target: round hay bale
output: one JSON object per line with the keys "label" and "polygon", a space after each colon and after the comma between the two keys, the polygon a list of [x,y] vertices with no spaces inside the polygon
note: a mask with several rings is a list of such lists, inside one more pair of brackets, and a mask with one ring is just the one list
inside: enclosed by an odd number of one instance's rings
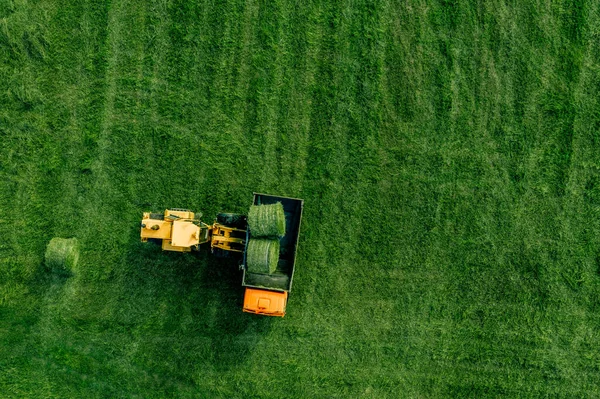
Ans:
{"label": "round hay bale", "polygon": [[269,239],[260,238],[256,239],[251,239],[248,243],[246,255],[246,260],[247,270],[252,273],[267,274],[272,274],[276,270],[279,258],[280,244],[278,239]]}
{"label": "round hay bale", "polygon": [[255,205],[251,206],[247,219],[250,232],[254,237],[283,237],[285,233],[286,224],[283,206],[279,201],[275,204],[263,205]]}
{"label": "round hay bale", "polygon": [[56,237],[50,241],[47,247],[45,255],[45,263],[47,268],[52,270],[69,272],[73,270],[78,262],[79,252],[78,242],[76,238],[65,239]]}

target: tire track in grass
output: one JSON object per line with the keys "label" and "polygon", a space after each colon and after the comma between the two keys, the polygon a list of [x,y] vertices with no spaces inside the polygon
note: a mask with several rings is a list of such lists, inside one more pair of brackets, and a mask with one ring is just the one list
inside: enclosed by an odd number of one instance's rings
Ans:
{"label": "tire track in grass", "polygon": [[505,4],[489,6],[497,11],[489,14],[497,25],[497,35],[485,32],[489,37],[485,38],[496,45],[489,45],[493,50],[488,60],[495,68],[487,70],[489,76],[483,75],[482,79],[488,77],[492,79],[497,78],[498,95],[495,99],[497,109],[488,111],[495,115],[489,119],[487,107],[480,107],[479,120],[487,120],[484,125],[486,137],[498,156],[491,161],[498,170],[498,187],[504,187],[504,209],[502,213],[508,216],[506,227],[511,234],[496,237],[502,242],[496,247],[499,264],[511,264],[512,276],[523,284],[529,285],[521,276],[533,270],[522,270],[519,265],[523,263],[519,259],[523,251],[521,245],[525,239],[525,230],[519,222],[525,217],[522,197],[525,191],[528,152],[534,148],[532,129],[525,123],[527,115],[526,104],[534,102],[529,100],[536,86],[536,77],[539,73],[536,69],[536,63],[530,62],[530,58],[536,58],[536,53],[531,51],[531,45],[525,40],[528,36],[525,30],[531,25],[528,15],[521,9]]}
{"label": "tire track in grass", "polygon": [[0,19],[0,45],[2,49],[0,75],[1,106],[0,117],[0,136],[2,140],[2,160],[0,164],[0,175],[4,184],[0,192],[0,200],[4,205],[0,213],[0,232],[5,239],[0,247],[3,260],[0,272],[0,283],[8,283],[2,287],[5,292],[0,301],[7,305],[17,297],[16,293],[25,288],[25,283],[34,277],[39,270],[38,266],[49,235],[53,229],[52,212],[60,192],[55,180],[57,176],[62,177],[60,166],[62,160],[57,154],[60,150],[59,140],[50,139],[54,135],[51,118],[52,102],[48,98],[53,96],[48,81],[53,72],[50,65],[53,59],[47,55],[48,40],[51,35],[49,27],[56,17],[57,9],[53,4],[44,4],[34,9],[23,3],[9,6],[10,11]]}
{"label": "tire track in grass", "polygon": [[[293,11],[279,3],[274,3],[246,10],[246,15],[252,17],[258,29],[254,32],[249,29],[251,24],[245,19],[243,54],[242,59],[251,58],[248,63],[241,62],[238,87],[237,92],[247,98],[244,113],[246,134],[244,142],[247,148],[256,149],[249,157],[245,165],[249,190],[258,191],[257,187],[269,187],[281,194],[292,195],[292,191],[287,188],[289,180],[285,178],[288,171],[292,170],[296,161],[294,154],[295,140],[289,140],[290,135],[287,128],[289,114],[293,112],[290,108],[290,96],[294,95],[293,83],[296,79],[291,61],[291,42],[290,31],[298,27],[289,22],[295,16]],[[306,140],[301,140],[297,148],[302,148]],[[254,48],[254,55],[246,54]],[[287,144],[291,144],[292,148],[288,148]],[[299,162],[303,163],[301,155]],[[296,185],[299,179],[295,179]]]}
{"label": "tire track in grass", "polygon": [[280,3],[280,7],[276,14],[277,22],[277,32],[273,43],[276,48],[275,63],[279,67],[274,78],[273,86],[276,88],[275,95],[276,100],[275,111],[274,153],[278,172],[278,193],[294,197],[290,189],[290,184],[291,160],[298,156],[294,148],[296,143],[289,138],[294,135],[289,126],[292,115],[291,100],[295,94],[295,84],[297,80],[297,72],[292,64],[294,57],[294,49],[291,44],[294,40],[293,32],[297,29],[301,29],[300,23],[295,20],[295,16],[302,8],[297,8]]}
{"label": "tire track in grass", "polygon": [[[182,114],[184,103],[178,96],[181,85],[179,75],[186,75],[177,67],[184,64],[177,55],[186,49],[178,41],[179,35],[177,16],[173,16],[168,1],[158,1],[149,5],[144,2],[131,3],[127,11],[129,27],[121,39],[127,46],[119,66],[118,91],[114,124],[114,149],[111,154],[111,164],[120,164],[122,168],[115,168],[111,172],[119,182],[121,192],[128,193],[127,197],[139,201],[156,210],[180,203],[182,207],[189,207],[189,185],[184,185],[186,168],[179,166],[182,159],[181,143],[188,142],[187,149],[193,142],[189,136],[190,128]],[[132,213],[142,211],[131,199],[126,205]],[[169,178],[165,178],[161,171],[169,170]],[[125,178],[120,177],[125,169],[129,170]],[[190,151],[189,156],[191,164],[195,154]]]}
{"label": "tire track in grass", "polygon": [[[124,107],[118,106],[113,119],[113,135],[115,139],[111,145],[121,150],[111,152],[111,163],[117,163],[121,166],[111,173],[116,184],[129,200],[126,205],[128,209],[124,213],[138,209],[139,203],[157,205],[163,186],[156,177],[157,163],[157,154],[160,150],[149,133],[154,131],[163,124],[158,114],[155,99],[163,86],[165,71],[161,69],[168,46],[166,27],[169,23],[166,1],[156,1],[149,4],[142,2],[129,5],[134,11],[128,19],[128,56],[124,58],[130,60],[132,66],[126,69],[124,61],[119,75],[122,80],[117,85],[119,101],[128,104]],[[120,172],[127,170],[123,177]]]}
{"label": "tire track in grass", "polygon": [[[516,190],[510,178],[510,161],[505,154],[502,133],[507,123],[506,113],[513,108],[511,95],[513,90],[511,76],[506,72],[510,58],[502,55],[503,51],[508,51],[508,46],[502,44],[511,42],[507,35],[515,30],[518,23],[504,4],[487,4],[479,16],[482,21],[475,31],[476,40],[482,43],[480,53],[480,67],[476,83],[473,115],[475,116],[474,127],[476,134],[473,138],[475,142],[473,147],[483,149],[472,156],[477,162],[477,166],[481,173],[476,200],[483,208],[477,222],[482,227],[481,246],[487,248],[491,244],[493,248],[490,260],[499,267],[507,262],[510,256],[515,236],[513,229],[513,207]],[[510,273],[506,273],[494,284],[500,284],[517,276]],[[508,130],[513,131],[516,126],[511,126]]]}
{"label": "tire track in grass", "polygon": [[[464,243],[474,239],[482,233],[477,227],[477,212],[470,207],[479,181],[478,163],[471,150],[476,148],[478,133],[475,123],[474,112],[477,100],[476,91],[477,63],[481,55],[481,46],[477,40],[478,30],[474,22],[473,9],[462,3],[445,3],[423,10],[428,23],[423,35],[424,44],[423,61],[428,65],[424,85],[430,88],[427,107],[433,111],[433,121],[426,122],[427,129],[421,133],[427,137],[426,156],[421,162],[420,173],[424,179],[422,194],[424,206],[420,217],[422,221],[421,242],[427,254],[425,264],[437,270],[442,262],[446,262],[445,270],[461,268],[466,256]],[[457,25],[461,26],[460,31],[454,31]],[[468,47],[463,43],[473,43]]]}
{"label": "tire track in grass", "polygon": [[314,20],[316,49],[314,58],[315,62],[314,86],[310,87],[312,98],[312,105],[310,113],[309,145],[306,172],[304,178],[305,183],[303,191],[307,200],[312,200],[314,204],[306,207],[304,217],[304,240],[315,244],[307,250],[306,258],[315,260],[305,265],[307,277],[320,275],[319,284],[314,281],[315,292],[307,299],[313,301],[324,296],[322,285],[324,281],[330,282],[330,270],[320,271],[322,267],[320,261],[326,259],[329,265],[337,264],[342,251],[338,248],[331,248],[332,244],[321,239],[337,229],[339,206],[336,200],[342,190],[339,183],[340,167],[334,171],[334,163],[343,162],[339,157],[338,147],[341,143],[339,135],[334,137],[333,130],[335,129],[334,110],[336,105],[334,81],[335,69],[332,62],[339,54],[334,37],[340,21],[336,8],[329,4],[320,4],[311,20]]}
{"label": "tire track in grass", "polygon": [[[127,44],[128,52],[123,61],[119,75],[122,80],[118,85],[119,101],[128,105],[119,107],[114,116],[115,140],[112,145],[120,149],[111,153],[112,163],[118,163],[122,166],[113,172],[114,179],[119,181],[120,189],[130,199],[126,206],[130,212],[140,212],[140,205],[144,203],[144,210],[165,208],[163,194],[171,191],[171,182],[161,178],[160,171],[164,170],[167,159],[168,149],[161,138],[165,131],[172,131],[174,136],[184,134],[185,126],[174,125],[164,113],[167,108],[161,102],[161,98],[169,98],[169,91],[173,89],[169,79],[169,66],[167,62],[172,44],[168,33],[172,22],[168,8],[168,3],[164,1],[157,1],[150,4],[143,2],[131,4],[134,13],[128,22]],[[119,176],[126,168],[127,172],[124,177]],[[126,61],[130,61],[131,67],[127,68]]]}
{"label": "tire track in grass", "polygon": [[[397,224],[387,223],[392,242],[390,256],[396,267],[387,269],[390,277],[396,278],[408,272],[436,273],[440,267],[439,263],[444,246],[440,239],[444,232],[436,226],[440,211],[441,196],[448,173],[448,168],[441,165],[443,145],[453,141],[448,128],[438,129],[438,125],[445,125],[450,120],[450,113],[436,113],[436,105],[444,102],[439,98],[445,96],[447,83],[435,81],[436,73],[447,72],[445,51],[452,52],[445,41],[447,34],[443,26],[434,31],[431,27],[438,23],[436,16],[440,14],[438,6],[425,6],[421,3],[404,5],[401,13],[394,12],[394,7],[388,5],[387,40],[383,64],[383,87],[381,97],[383,111],[379,138],[379,163],[386,166],[379,183],[381,206],[390,213],[387,219],[398,220]],[[440,139],[438,130],[448,133]]]}
{"label": "tire track in grass", "polygon": [[120,46],[118,42],[123,26],[119,20],[120,14],[119,4],[123,4],[125,0],[122,0],[111,4],[108,16],[108,29],[109,33],[107,39],[107,53],[108,57],[107,61],[106,78],[107,82],[104,94],[104,106],[100,128],[100,132],[98,140],[98,155],[97,159],[93,164],[94,171],[100,175],[95,187],[97,190],[103,179],[107,179],[104,167],[110,144],[110,131],[113,125],[114,111],[114,106],[117,88],[117,68],[120,56]]}
{"label": "tire track in grass", "polygon": [[[379,2],[369,3],[358,3],[345,3],[340,11],[343,20],[337,33],[341,49],[336,60],[336,71],[342,71],[334,77],[334,86],[339,89],[334,117],[338,122],[340,133],[339,140],[343,145],[339,150],[343,155],[339,171],[342,190],[337,201],[341,211],[341,219],[337,221],[343,225],[347,235],[346,240],[347,245],[344,249],[344,273],[356,274],[358,282],[369,279],[368,273],[376,273],[379,265],[376,261],[366,269],[357,269],[374,260],[370,253],[375,249],[370,238],[373,232],[363,227],[373,224],[385,229],[387,224],[378,216],[379,200],[376,194],[376,184],[381,177],[379,151],[382,69],[383,50],[381,29],[383,5]],[[352,307],[356,304],[351,301],[345,305]],[[345,284],[338,275],[338,284]]]}
{"label": "tire track in grass", "polygon": [[[209,90],[209,118],[207,131],[203,136],[202,150],[209,153],[210,164],[206,167],[209,178],[207,182],[211,189],[206,202],[212,207],[212,214],[223,211],[223,207],[232,211],[246,213],[241,204],[248,204],[248,194],[243,188],[247,181],[241,181],[239,174],[245,165],[242,156],[244,152],[244,139],[243,116],[245,88],[248,71],[246,67],[248,57],[250,52],[252,27],[256,18],[257,6],[252,0],[229,7],[228,12],[223,15],[224,21],[222,21],[223,31],[215,40],[214,46],[220,51],[213,67],[214,73]],[[217,8],[216,13],[221,12]]]}
{"label": "tire track in grass", "polygon": [[282,92],[289,86],[289,80],[287,62],[289,55],[285,35],[290,10],[278,2],[261,5],[256,12],[255,21],[256,30],[253,35],[252,46],[254,52],[250,57],[249,63],[250,67],[248,82],[246,88],[248,105],[245,110],[246,128],[245,146],[253,150],[247,160],[247,172],[254,186],[249,189],[253,191],[280,193],[280,159],[278,144],[279,131],[282,123],[280,111],[287,99],[281,99],[286,95]]}
{"label": "tire track in grass", "polygon": [[316,15],[310,13],[306,7],[297,7],[287,15],[284,23],[280,24],[279,31],[279,45],[285,47],[285,67],[282,78],[287,79],[287,85],[282,85],[290,91],[282,92],[279,96],[277,151],[279,156],[280,184],[282,193],[294,197],[300,196],[303,190],[304,178],[306,173],[309,145],[308,141],[311,122],[311,109],[313,104],[312,91],[314,90],[319,41],[322,40],[322,31],[314,31],[320,27],[315,22]]}
{"label": "tire track in grass", "polygon": [[[83,217],[82,204],[90,186],[90,160],[94,155],[93,141],[98,129],[97,89],[101,88],[102,81],[104,77],[102,45],[105,37],[104,25],[94,23],[106,17],[106,9],[86,2],[81,5],[81,14],[76,27],[78,34],[68,41],[75,47],[83,47],[78,51],[74,51],[72,47],[67,48],[77,54],[71,59],[76,65],[64,73],[64,81],[59,78],[55,90],[59,91],[64,87],[59,107],[63,107],[69,111],[69,119],[60,135],[67,138],[61,146],[66,158],[66,165],[62,168],[60,205],[55,207],[57,235],[68,236],[72,235],[73,221]],[[74,85],[64,84],[71,79],[75,81]],[[64,204],[72,204],[66,208]],[[72,53],[67,55],[72,58]]]}
{"label": "tire track in grass", "polygon": [[553,320],[550,328],[562,336],[568,337],[572,344],[567,346],[555,341],[546,348],[552,362],[568,370],[567,364],[574,369],[580,389],[579,394],[593,395],[600,381],[598,374],[590,362],[597,356],[594,350],[600,343],[600,339],[595,332],[600,326],[597,320],[597,302],[592,298],[598,298],[600,291],[600,270],[598,262],[600,229],[600,196],[597,188],[589,181],[598,181],[600,174],[600,158],[598,154],[600,118],[600,97],[597,90],[600,85],[599,71],[600,57],[600,6],[596,4],[588,11],[589,19],[583,29],[587,32],[585,45],[582,49],[581,68],[572,88],[574,114],[572,140],[572,151],[569,158],[569,166],[565,173],[565,186],[559,218],[560,228],[560,246],[555,273],[559,284],[555,289],[562,298],[554,303],[560,316],[559,323]]}
{"label": "tire track in grass", "polygon": [[253,128],[251,144],[260,148],[259,160],[255,165],[255,172],[260,178],[259,189],[255,191],[266,192],[277,192],[279,174],[277,156],[277,127],[278,120],[277,111],[283,76],[283,70],[282,59],[284,48],[278,41],[281,23],[281,18],[286,19],[286,10],[279,1],[263,3],[259,9],[257,23],[258,27],[256,37],[258,47],[253,60],[255,75],[256,105],[256,124]]}
{"label": "tire track in grass", "polygon": [[600,54],[600,24],[600,4],[588,10],[589,19],[586,29],[586,44],[583,57],[581,74],[578,84],[575,89],[574,100],[577,113],[574,125],[573,152],[573,159],[568,174],[567,187],[566,192],[570,195],[565,200],[565,218],[581,228],[581,242],[586,244],[585,248],[587,257],[594,257],[595,266],[588,264],[588,268],[595,269],[595,292],[600,288],[600,251],[594,249],[600,247],[600,166],[600,156],[597,150],[600,146],[600,98],[596,89],[600,84],[599,74]]}
{"label": "tire track in grass", "polygon": [[[191,134],[190,141],[192,156],[199,167],[190,175],[189,185],[195,188],[194,196],[199,205],[211,202],[206,199],[209,191],[205,189],[210,185],[206,182],[210,175],[209,168],[211,158],[206,146],[205,139],[210,119],[209,109],[210,103],[211,80],[214,75],[213,60],[212,56],[216,47],[211,42],[211,34],[217,34],[221,30],[212,28],[211,18],[215,13],[214,9],[209,8],[209,2],[203,2],[187,12],[181,7],[182,11],[174,17],[180,23],[184,25],[187,29],[182,53],[190,59],[187,65],[188,69],[187,73],[182,74],[182,79],[181,83],[186,97],[185,110],[186,122],[191,128]],[[202,209],[205,214],[209,209]],[[180,7],[177,3],[174,8]]]}
{"label": "tire track in grass", "polygon": [[[350,38],[348,52],[352,61],[340,68],[347,71],[351,85],[340,102],[347,106],[344,110],[347,126],[347,135],[348,166],[345,170],[344,185],[349,190],[344,197],[344,213],[349,216],[346,224],[350,231],[359,232],[354,240],[353,251],[354,258],[349,259],[351,263],[364,259],[374,260],[374,249],[368,238],[372,233],[360,228],[371,223],[387,228],[385,217],[379,213],[382,209],[377,191],[380,180],[384,178],[381,168],[380,149],[381,109],[382,105],[384,52],[383,41],[383,15],[386,11],[382,2],[360,3],[355,12],[349,19],[353,21],[347,34]],[[378,256],[384,256],[380,251]]]}
{"label": "tire track in grass", "polygon": [[114,123],[115,100],[117,92],[117,82],[118,68],[122,52],[120,40],[124,26],[122,15],[124,11],[124,0],[111,3],[108,13],[106,52],[107,56],[106,65],[103,108],[101,112],[99,131],[97,137],[97,150],[95,160],[91,162],[90,168],[95,178],[90,190],[89,195],[84,202],[82,212],[85,222],[77,230],[77,235],[82,241],[85,248],[94,248],[82,258],[80,276],[85,279],[107,279],[112,273],[111,265],[119,265],[121,254],[110,241],[114,240],[114,235],[129,236],[128,232],[120,231],[120,225],[113,220],[115,199],[121,198],[121,193],[116,190],[110,178],[109,169],[109,159],[112,141],[111,136]]}
{"label": "tire track in grass", "polygon": [[[501,58],[499,63],[493,53],[499,30],[505,30],[504,25],[499,29],[494,10],[503,8],[498,5],[490,5],[487,11],[476,7],[465,10],[461,8],[457,13],[464,15],[459,24],[464,27],[460,32],[449,31],[445,35],[452,38],[447,45],[452,55],[451,77],[452,81],[452,106],[450,117],[452,140],[461,145],[444,146],[444,164],[451,162],[457,166],[454,171],[458,183],[457,188],[463,192],[465,208],[455,208],[465,215],[463,224],[469,227],[457,238],[446,237],[445,242],[439,242],[444,246],[462,250],[456,261],[460,268],[474,267],[481,272],[470,276],[470,283],[487,289],[486,295],[496,292],[498,286],[504,285],[509,278],[507,273],[500,274],[498,267],[503,264],[510,253],[512,220],[511,206],[513,193],[504,156],[499,153],[500,147],[494,132],[502,125],[502,115],[509,101],[501,83],[506,68]],[[443,208],[453,201],[451,197],[457,194],[456,188],[449,191],[439,203],[438,209]],[[465,291],[455,286],[454,293],[464,300]],[[479,43],[471,49],[465,49],[463,43]],[[442,256],[447,257],[460,253],[455,250]],[[438,212],[436,223],[440,225],[442,212]],[[466,21],[474,21],[469,27]],[[510,19],[509,28],[514,23]],[[505,9],[501,13],[508,14]]]}
{"label": "tire track in grass", "polygon": [[283,192],[292,197],[302,197],[304,190],[304,180],[308,166],[309,150],[309,134],[311,127],[310,111],[312,107],[312,98],[306,94],[310,93],[310,87],[314,86],[315,82],[315,71],[314,66],[316,62],[312,55],[316,54],[316,47],[312,48],[307,49],[307,60],[304,72],[300,76],[299,81],[294,85],[293,90],[295,91],[290,100],[290,116],[291,124],[286,127],[288,134],[287,139],[281,141],[289,144],[292,148],[285,153],[286,156],[282,158],[282,174],[288,180],[284,185]]}
{"label": "tire track in grass", "polygon": [[[382,104],[384,109],[380,140],[382,152],[382,163],[386,166],[387,176],[381,180],[381,201],[391,213],[390,217],[400,220],[411,220],[415,217],[412,211],[416,203],[426,203],[426,198],[415,198],[420,195],[420,189],[426,182],[420,173],[415,176],[412,169],[418,165],[419,158],[427,154],[428,149],[424,143],[425,126],[431,122],[423,122],[429,114],[422,101],[426,66],[423,61],[423,48],[419,41],[423,17],[419,8],[412,4],[398,4],[391,2],[388,5],[389,20],[387,24],[384,72],[385,90],[383,91]],[[415,223],[405,222],[391,227],[392,247],[396,247],[395,259],[405,268],[416,267],[420,268],[425,259],[420,244],[425,238],[422,230]]]}
{"label": "tire track in grass", "polygon": [[[240,82],[248,99],[245,112],[247,134],[245,142],[247,147],[259,149],[247,162],[250,167],[247,173],[255,186],[248,185],[250,190],[256,191],[259,186],[272,187],[280,194],[297,196],[301,182],[300,174],[304,170],[306,151],[306,134],[297,136],[298,126],[290,126],[289,120],[294,118],[297,106],[303,108],[306,120],[307,106],[311,101],[299,101],[294,99],[302,96],[299,90],[308,91],[309,87],[299,88],[298,65],[292,65],[294,47],[292,41],[302,41],[292,35],[296,33],[301,34],[302,30],[301,23],[295,24],[298,13],[304,8],[296,9],[277,3],[265,7],[253,17],[260,20],[255,24],[261,27],[256,33],[253,45],[258,53],[250,63],[242,63],[244,72],[240,74]],[[258,174],[254,165],[258,163],[263,172]],[[246,54],[248,47],[245,43],[242,51]],[[244,43],[248,37],[248,33],[244,33]],[[248,76],[249,80],[243,80],[241,76]],[[289,189],[293,185],[298,188]]]}
{"label": "tire track in grass", "polygon": [[[572,126],[572,111],[569,96],[569,88],[565,86],[562,68],[556,61],[557,57],[565,55],[560,48],[563,38],[557,28],[557,18],[549,8],[542,17],[535,15],[534,27],[537,35],[522,45],[529,53],[529,57],[537,60],[533,67],[528,86],[529,100],[524,108],[521,123],[524,131],[528,136],[527,145],[522,152],[522,156],[525,174],[521,180],[522,188],[517,209],[517,228],[524,236],[523,240],[526,247],[530,248],[528,258],[535,260],[529,271],[522,267],[520,272],[533,274],[538,283],[544,311],[553,302],[561,267],[558,262],[557,255],[561,250],[562,245],[559,231],[562,197],[564,193],[564,178],[562,168],[566,167],[565,161],[570,157],[572,130],[565,135],[565,123]],[[533,11],[529,10],[523,17],[534,20]],[[564,145],[565,154],[560,154]]]}
{"label": "tire track in grass", "polygon": [[[239,189],[238,204],[247,204],[249,193],[260,191],[256,188],[260,186],[260,178],[256,172],[255,166],[258,161],[252,147],[252,132],[256,125],[256,94],[253,81],[256,72],[253,63],[254,54],[256,50],[255,40],[260,4],[255,1],[246,1],[243,13],[239,53],[237,60],[237,79],[233,91],[232,114],[234,118],[232,128],[239,138],[238,147],[230,155],[234,157],[241,157],[236,161],[236,166],[244,175],[243,181],[235,181],[236,185]],[[244,209],[241,213],[246,213],[248,209]],[[240,154],[246,154],[243,158]]]}

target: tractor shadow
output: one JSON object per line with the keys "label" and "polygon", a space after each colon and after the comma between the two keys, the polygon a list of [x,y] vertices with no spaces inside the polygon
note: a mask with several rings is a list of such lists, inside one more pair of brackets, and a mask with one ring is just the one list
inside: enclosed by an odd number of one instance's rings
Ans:
{"label": "tractor shadow", "polygon": [[[177,342],[172,342],[176,347],[177,358],[171,358],[172,362],[201,365],[216,371],[224,371],[242,364],[269,332],[274,318],[254,315],[242,312],[243,300],[242,273],[239,269],[237,259],[218,258],[204,248],[197,252],[185,253],[163,252],[158,245],[151,243],[140,244],[127,261],[131,281],[138,299],[136,324],[148,326],[143,330],[150,335],[160,334],[171,337],[178,337]],[[139,313],[140,306],[146,311]]]}

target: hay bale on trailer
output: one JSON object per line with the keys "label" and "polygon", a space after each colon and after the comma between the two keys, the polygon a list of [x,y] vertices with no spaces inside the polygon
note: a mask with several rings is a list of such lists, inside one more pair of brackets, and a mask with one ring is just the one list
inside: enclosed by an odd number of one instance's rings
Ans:
{"label": "hay bale on trailer", "polygon": [[247,270],[252,273],[265,274],[270,274],[274,273],[277,267],[279,258],[280,244],[278,239],[252,238],[248,243],[246,257]]}
{"label": "hay bale on trailer", "polygon": [[283,205],[279,202],[274,204],[262,205],[252,205],[249,211],[247,219],[250,232],[253,237],[282,237],[285,235],[286,223]]}

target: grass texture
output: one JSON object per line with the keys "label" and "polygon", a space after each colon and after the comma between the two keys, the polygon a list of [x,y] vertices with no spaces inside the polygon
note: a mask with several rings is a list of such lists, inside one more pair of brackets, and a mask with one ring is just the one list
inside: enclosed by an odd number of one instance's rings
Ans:
{"label": "grass texture", "polygon": [[248,215],[248,226],[251,234],[255,237],[283,237],[285,233],[286,224],[283,206],[280,202],[274,204],[264,205],[252,205],[249,210]]}
{"label": "grass texture", "polygon": [[270,274],[274,273],[278,265],[280,244],[278,239],[253,238],[249,240],[246,253],[246,258],[247,270],[252,273],[266,274]]}
{"label": "grass texture", "polygon": [[68,239],[55,237],[49,241],[45,254],[44,259],[46,267],[50,270],[72,272],[75,268],[79,258],[79,251],[77,239],[75,238]]}
{"label": "grass texture", "polygon": [[[600,376],[600,2],[588,0],[427,0],[280,1],[244,0],[189,1],[179,0],[0,0],[0,323],[0,398],[597,398]],[[200,211],[209,218],[223,211],[246,214],[254,191],[305,199],[293,284],[285,318],[276,320],[243,313],[241,277],[236,261],[213,258],[207,250],[195,254],[163,253],[157,246],[138,242],[141,212],[179,207]],[[76,272],[71,277],[45,271],[46,244],[54,237],[77,237],[80,254]]]}

